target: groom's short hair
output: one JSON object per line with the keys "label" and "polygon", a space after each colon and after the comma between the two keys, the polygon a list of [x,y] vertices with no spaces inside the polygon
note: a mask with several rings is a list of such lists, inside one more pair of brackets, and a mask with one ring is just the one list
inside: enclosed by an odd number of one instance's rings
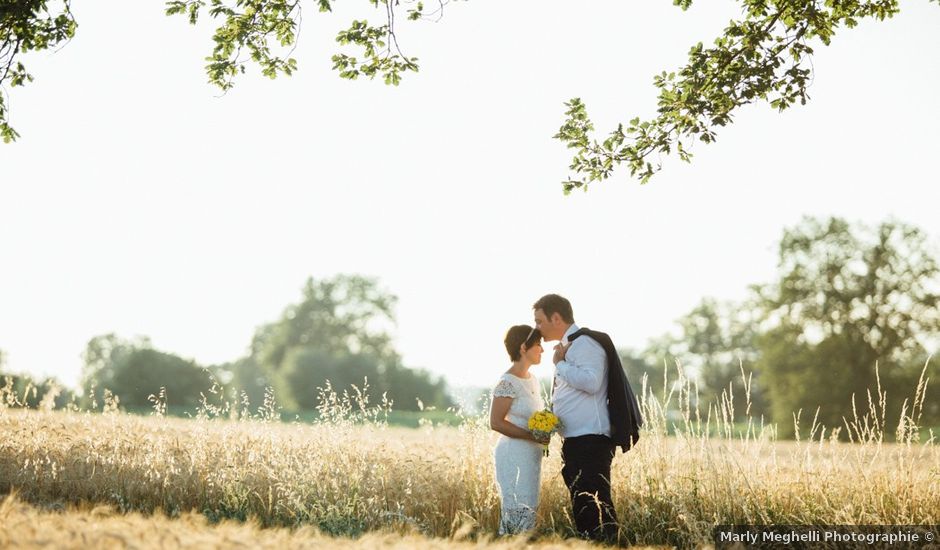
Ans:
{"label": "groom's short hair", "polygon": [[565,322],[569,324],[574,324],[573,312],[571,304],[567,299],[557,294],[547,294],[539,299],[533,306],[533,310],[541,309],[549,321],[554,313],[558,313]]}

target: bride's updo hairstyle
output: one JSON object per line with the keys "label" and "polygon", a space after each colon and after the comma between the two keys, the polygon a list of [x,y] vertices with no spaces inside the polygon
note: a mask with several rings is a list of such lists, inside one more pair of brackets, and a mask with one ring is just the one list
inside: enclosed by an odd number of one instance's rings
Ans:
{"label": "bride's updo hairstyle", "polygon": [[504,339],[504,343],[511,360],[516,361],[521,358],[520,347],[524,344],[527,349],[540,342],[542,337],[540,331],[528,325],[514,325],[508,330]]}

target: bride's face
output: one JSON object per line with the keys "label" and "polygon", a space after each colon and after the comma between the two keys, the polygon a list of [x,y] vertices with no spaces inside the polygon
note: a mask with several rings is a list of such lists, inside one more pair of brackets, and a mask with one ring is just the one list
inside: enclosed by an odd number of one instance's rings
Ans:
{"label": "bride's face", "polygon": [[523,349],[523,353],[532,364],[538,364],[541,362],[541,358],[543,351],[542,347],[541,342],[537,342],[527,349]]}

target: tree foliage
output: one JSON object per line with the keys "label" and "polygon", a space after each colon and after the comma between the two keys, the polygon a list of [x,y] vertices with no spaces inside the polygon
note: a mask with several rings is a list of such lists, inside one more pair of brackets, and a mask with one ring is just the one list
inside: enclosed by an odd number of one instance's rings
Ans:
{"label": "tree foliage", "polygon": [[167,406],[190,407],[198,406],[216,382],[221,385],[222,397],[236,398],[240,406],[259,407],[264,403],[266,390],[274,387],[277,402],[289,411],[311,410],[318,405],[319,390],[329,383],[337,392],[352,391],[352,385],[362,388],[367,380],[374,399],[384,395],[400,410],[417,410],[422,405],[444,407],[452,405],[443,380],[421,370],[404,367],[388,332],[394,321],[394,308],[397,298],[380,288],[374,279],[357,275],[339,275],[319,280],[308,279],[303,288],[301,301],[287,306],[278,321],[258,326],[247,356],[225,364],[205,367],[170,353],[154,350],[148,338],[123,339],[111,333],[90,339],[83,356],[84,362],[82,385],[86,392],[86,403],[102,402],[105,388],[120,399],[120,404],[132,407],[150,407],[150,397],[165,388]]}
{"label": "tree foliage", "polygon": [[[205,9],[213,19],[221,21],[213,36],[215,44],[206,67],[210,82],[224,90],[231,89],[235,76],[245,72],[247,62],[256,62],[266,77],[274,78],[279,74],[290,75],[296,68],[296,60],[290,56],[296,43],[304,6],[300,0],[170,0],[166,2],[166,15],[185,15],[194,26]],[[355,79],[363,75],[371,79],[380,75],[386,84],[399,85],[403,72],[418,71],[417,58],[405,56],[398,43],[394,23],[400,9],[398,1],[368,0],[372,8],[381,10],[384,23],[377,25],[370,24],[366,19],[352,21],[349,27],[336,33],[336,41],[339,45],[357,48],[361,57],[341,52],[332,55],[333,67],[342,78]],[[406,10],[405,15],[409,20],[441,16],[446,2],[439,2],[436,10],[426,10],[423,2],[418,2]],[[319,12],[331,12],[335,0],[316,0],[315,5]]]}
{"label": "tree foliage", "polygon": [[[596,137],[595,127],[581,98],[567,100],[565,120],[554,137],[574,151],[568,178],[563,183],[564,193],[610,178],[622,164],[644,184],[661,168],[662,156],[674,153],[683,161],[690,162],[692,145],[698,141],[710,143],[718,138],[718,129],[731,123],[738,108],[761,101],[780,111],[808,100],[807,88],[812,79],[811,57],[817,44],[828,45],[840,29],[855,27],[863,19],[883,20],[899,13],[898,0],[740,0],[742,16],[730,23],[711,45],[696,44],[690,48],[686,65],[654,77],[653,84],[658,90],[658,115],[646,121],[638,117],[618,125],[603,138]],[[213,35],[214,45],[205,65],[209,81],[223,90],[228,90],[252,62],[268,77],[291,75],[298,65],[292,56],[306,3],[301,0],[167,0],[165,14],[185,16],[194,25],[205,12],[218,24]],[[386,84],[398,86],[404,73],[418,71],[418,58],[406,56],[399,45],[395,19],[439,19],[449,1],[440,0],[427,8],[422,1],[408,2],[403,8],[397,0],[368,0],[369,7],[380,12],[380,24],[357,19],[336,34],[336,42],[345,50],[332,54],[333,68],[342,78],[381,77]],[[31,78],[17,59],[23,52],[52,47],[73,36],[76,27],[68,0],[0,0],[0,85],[18,86]],[[0,131],[7,142],[19,135],[8,125],[4,103],[0,96]],[[321,12],[332,11],[334,0],[310,0],[310,6]],[[693,0],[672,0],[674,4],[688,10]],[[50,12],[49,6],[59,6],[59,10]]]}
{"label": "tree foliage", "polygon": [[[608,179],[619,165],[623,164],[644,184],[661,168],[660,157],[674,152],[686,163],[691,159],[690,146],[696,141],[711,143],[717,139],[717,128],[731,124],[735,110],[747,104],[763,101],[781,112],[796,103],[805,104],[808,98],[807,87],[812,78],[813,43],[829,45],[838,29],[855,27],[861,19],[885,20],[899,12],[898,0],[826,0],[793,0],[770,2],[763,0],[741,0],[743,17],[732,21],[709,48],[699,43],[690,48],[687,64],[676,71],[662,73],[653,79],[658,92],[658,116],[650,120],[631,119],[626,126],[619,124],[603,141],[593,137],[595,128],[582,101],[578,97],[567,102],[567,118],[555,137],[576,151],[571,164],[574,175],[563,183],[566,192]],[[674,0],[675,4],[687,10],[692,0]]]}
{"label": "tree foliage", "polygon": [[5,403],[0,404],[0,406],[15,406],[37,408],[45,401],[51,407],[63,407],[75,397],[73,393],[64,387],[53,377],[47,377],[40,379],[27,375],[3,372],[6,366],[6,356],[4,351],[0,348],[0,391],[0,395],[3,395]]}
{"label": "tree foliage", "polygon": [[[779,281],[756,288],[764,317],[764,333],[760,339],[758,369],[766,381],[777,420],[799,409],[811,414],[820,406],[819,420],[831,427],[841,426],[854,397],[858,406],[867,408],[868,392],[876,399],[878,386],[893,395],[891,417],[896,417],[905,397],[911,397],[927,358],[926,348],[940,333],[940,273],[936,253],[921,230],[898,221],[887,221],[875,227],[853,226],[841,219],[816,220],[807,218],[798,226],[785,231],[779,247]],[[929,387],[931,404],[940,401],[940,393]],[[876,377],[875,364],[879,366],[880,380]]]}
{"label": "tree foliage", "polygon": [[869,395],[878,404],[880,391],[887,393],[885,417],[896,424],[907,399],[908,414],[925,365],[927,380],[922,421],[940,423],[940,368],[935,361],[928,363],[928,349],[940,341],[940,272],[936,251],[920,229],[891,219],[874,227],[850,224],[841,218],[818,219],[804,218],[798,225],[785,229],[778,248],[779,273],[773,282],[752,287],[751,296],[741,304],[706,299],[677,321],[680,331],[654,340],[643,353],[632,353],[632,368],[648,369],[651,364],[678,361],[699,382],[701,411],[717,404],[726,407],[723,394],[733,394],[734,417],[743,420],[745,386],[750,386],[750,417],[767,414],[776,422],[781,436],[794,436],[793,415],[802,410],[801,427],[808,429],[814,418],[829,429],[844,427],[854,408],[862,414],[869,412]]}
{"label": "tree foliage", "polygon": [[[249,64],[257,64],[265,76],[291,75],[298,65],[292,56],[306,3],[298,0],[169,0],[164,3],[166,15],[182,15],[194,26],[204,13],[219,23],[213,35],[213,46],[205,67],[209,81],[224,91],[232,87],[237,76],[244,73]],[[342,78],[350,79],[379,77],[388,85],[398,85],[404,73],[418,71],[418,58],[405,55],[398,43],[395,27],[396,18],[404,17],[409,20],[439,19],[450,0],[440,0],[428,7],[419,0],[402,9],[397,1],[368,0],[368,6],[380,12],[381,24],[371,24],[366,18],[353,20],[347,28],[338,31],[336,41],[343,49],[332,56],[333,67]],[[33,79],[19,60],[26,52],[57,47],[74,35],[77,25],[71,9],[71,0],[0,0],[0,132],[5,142],[15,141],[19,135],[10,125],[2,92],[5,86],[20,86]],[[331,11],[335,0],[310,0],[310,5],[322,13]]]}
{"label": "tree foliage", "polygon": [[21,61],[23,54],[57,47],[74,35],[77,26],[71,11],[70,0],[0,0],[0,135],[5,143],[13,142],[19,135],[9,124],[8,111],[4,86],[17,87],[33,80],[32,76]]}
{"label": "tree foliage", "polygon": [[936,279],[940,271],[934,251],[925,234],[917,228],[897,221],[887,221],[874,228],[861,225],[854,227],[840,217],[823,220],[805,218],[799,226],[785,230],[779,246],[780,281],[757,288],[760,299],[770,321],[786,327],[801,327],[801,340],[822,340],[840,334],[848,334],[865,345],[871,357],[896,362],[909,358],[912,349],[923,347],[922,336],[940,331],[940,305]]}
{"label": "tree foliage", "polygon": [[305,281],[300,302],[287,306],[278,321],[257,328],[248,357],[226,366],[235,389],[253,396],[269,385],[275,388],[278,399],[290,410],[312,409],[317,405],[318,389],[328,381],[337,391],[350,390],[353,384],[361,388],[367,379],[373,394],[385,394],[399,409],[416,410],[419,403],[443,407],[451,404],[443,382],[422,371],[404,367],[388,332],[395,322],[394,307],[398,298],[379,287],[375,278],[342,274],[330,278]]}
{"label": "tree foliage", "polygon": [[247,401],[249,408],[253,406],[256,409],[264,403],[267,389],[273,385],[268,375],[257,362],[255,356],[247,355],[234,361],[208,367],[209,372],[218,380],[224,383],[228,395],[237,397],[241,407]]}
{"label": "tree foliage", "polygon": [[208,393],[213,383],[208,371],[194,362],[170,353],[155,350],[147,338],[122,339],[111,333],[91,338],[83,355],[84,363],[82,378],[87,400],[102,403],[105,389],[117,396],[121,405],[137,408],[145,408],[151,405],[150,395],[157,396],[165,388],[165,404],[169,406],[194,407],[200,404],[201,394]]}
{"label": "tree foliage", "polygon": [[281,368],[288,351],[298,347],[313,347],[331,353],[351,352],[371,355],[381,360],[392,360],[397,357],[388,330],[394,323],[394,307],[398,298],[379,288],[376,280],[358,275],[339,275],[321,280],[308,279],[303,288],[301,301],[286,308],[278,321],[258,328],[252,344],[252,354],[258,358],[259,363],[276,372]]}
{"label": "tree foliage", "polygon": [[[657,116],[650,120],[632,119],[627,125],[620,124],[602,141],[594,137],[594,126],[580,97],[568,101],[565,121],[554,137],[575,150],[570,169],[575,173],[562,183],[565,193],[609,178],[620,164],[626,164],[631,174],[645,183],[662,167],[658,157],[674,152],[686,163],[693,157],[689,149],[694,141],[709,143],[717,139],[717,128],[731,123],[736,109],[762,100],[779,111],[808,100],[807,87],[812,77],[811,57],[814,43],[829,44],[839,28],[852,28],[865,18],[884,20],[899,12],[898,0],[790,0],[775,2],[764,0],[741,0],[742,17],[730,23],[709,48],[699,43],[690,49],[687,64],[676,71],[662,73],[654,78],[654,85],[659,91]],[[279,73],[290,74],[296,67],[295,59],[271,53],[270,41],[276,39],[284,49],[294,45],[302,7],[300,0],[211,0],[210,15],[222,21],[214,36],[216,44],[207,69],[211,81],[223,89],[231,88],[233,78],[244,70],[247,59],[258,63],[264,74],[273,78]],[[360,47],[362,59],[342,53],[333,55],[334,68],[344,78],[383,76],[386,83],[398,85],[403,72],[418,70],[417,60],[400,53],[394,20],[400,3],[388,0],[368,0],[371,5],[384,11],[384,23],[378,26],[356,20],[335,38],[339,44]],[[167,3],[167,14],[185,14],[195,24],[206,0],[172,0]],[[441,16],[445,3],[440,1],[436,10],[428,12],[421,1],[405,12],[409,20]],[[319,11],[331,11],[333,0],[316,0]],[[691,6],[692,0],[672,0],[685,11]]]}
{"label": "tree foliage", "polygon": [[0,392],[4,397],[6,401],[3,405],[16,407],[33,408],[63,408],[74,401],[75,395],[69,390],[65,388],[54,377],[47,377],[40,379],[28,375],[16,374],[6,374],[0,373]]}
{"label": "tree foliage", "polygon": [[741,418],[748,415],[757,417],[764,413],[766,405],[760,382],[755,383],[752,367],[757,357],[756,340],[757,332],[755,324],[759,314],[750,303],[721,302],[710,298],[705,298],[687,314],[679,319],[680,335],[671,342],[668,349],[673,356],[697,375],[700,390],[699,399],[707,405],[727,403],[733,405],[734,417]]}

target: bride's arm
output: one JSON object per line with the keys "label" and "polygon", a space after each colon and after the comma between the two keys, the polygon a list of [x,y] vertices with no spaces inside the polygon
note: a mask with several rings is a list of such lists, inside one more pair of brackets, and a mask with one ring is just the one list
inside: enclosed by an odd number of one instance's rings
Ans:
{"label": "bride's arm", "polygon": [[512,397],[493,397],[490,414],[490,425],[491,429],[509,437],[539,442],[529,431],[519,427],[506,420],[512,401]]}

